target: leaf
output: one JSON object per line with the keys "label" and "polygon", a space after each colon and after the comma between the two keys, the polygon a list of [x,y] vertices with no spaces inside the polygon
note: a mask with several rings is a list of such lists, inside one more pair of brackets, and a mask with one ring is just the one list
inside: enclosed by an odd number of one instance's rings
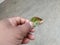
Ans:
{"label": "leaf", "polygon": [[41,24],[42,22],[43,24],[43,19],[42,19],[38,17],[32,17],[30,21],[32,21],[34,25],[35,28],[36,26]]}

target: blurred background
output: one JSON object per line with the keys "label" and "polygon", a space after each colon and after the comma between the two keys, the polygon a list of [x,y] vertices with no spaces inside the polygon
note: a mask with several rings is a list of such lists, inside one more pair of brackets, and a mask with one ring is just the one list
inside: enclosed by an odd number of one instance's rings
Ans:
{"label": "blurred background", "polygon": [[0,3],[4,2],[6,0],[0,0]]}
{"label": "blurred background", "polygon": [[24,18],[29,19],[35,16],[42,17],[40,18],[44,19],[44,23],[39,26],[38,26],[34,29],[36,30],[34,34],[36,39],[33,41],[32,41],[28,44],[25,45],[60,45],[60,0],[7,0],[3,1],[5,0],[0,0],[1,4],[0,2],[0,19],[2,19],[15,16],[20,16]]}

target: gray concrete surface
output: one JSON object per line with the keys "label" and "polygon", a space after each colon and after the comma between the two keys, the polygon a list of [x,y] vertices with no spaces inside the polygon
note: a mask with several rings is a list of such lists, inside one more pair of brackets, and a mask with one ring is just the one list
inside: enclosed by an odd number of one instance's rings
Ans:
{"label": "gray concrete surface", "polygon": [[60,45],[60,0],[6,0],[4,3],[0,4],[0,19],[13,16],[19,16],[29,19],[34,16],[36,16],[40,17],[44,19],[44,23],[41,25],[35,28],[36,30],[34,34],[35,34],[36,38],[33,42],[32,40],[29,44],[26,45]]}
{"label": "gray concrete surface", "polygon": [[0,3],[4,2],[6,0],[0,0]]}

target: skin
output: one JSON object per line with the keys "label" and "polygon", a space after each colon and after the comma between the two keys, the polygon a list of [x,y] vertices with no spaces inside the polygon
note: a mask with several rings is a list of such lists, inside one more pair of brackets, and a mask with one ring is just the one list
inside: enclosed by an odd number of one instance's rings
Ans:
{"label": "skin", "polygon": [[20,45],[29,43],[30,40],[34,40],[35,37],[34,36],[32,33],[34,32],[33,25],[33,23],[26,19],[19,17],[11,17],[13,18],[9,18],[1,20],[0,21],[0,45]]}

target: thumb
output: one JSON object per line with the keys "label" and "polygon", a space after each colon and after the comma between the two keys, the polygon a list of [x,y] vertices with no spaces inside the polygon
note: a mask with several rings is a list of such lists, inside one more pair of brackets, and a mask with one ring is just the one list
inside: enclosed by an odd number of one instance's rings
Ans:
{"label": "thumb", "polygon": [[32,22],[26,22],[26,23],[22,25],[22,28],[25,33],[28,33],[31,29],[32,31],[33,26]]}
{"label": "thumb", "polygon": [[22,25],[17,26],[21,29],[20,30],[21,34],[23,37],[27,35],[30,31],[31,29],[32,31],[33,26],[32,22],[26,22]]}
{"label": "thumb", "polygon": [[32,23],[26,22],[26,23],[22,25],[22,27],[24,30],[24,32],[29,32],[33,27],[32,28]]}

